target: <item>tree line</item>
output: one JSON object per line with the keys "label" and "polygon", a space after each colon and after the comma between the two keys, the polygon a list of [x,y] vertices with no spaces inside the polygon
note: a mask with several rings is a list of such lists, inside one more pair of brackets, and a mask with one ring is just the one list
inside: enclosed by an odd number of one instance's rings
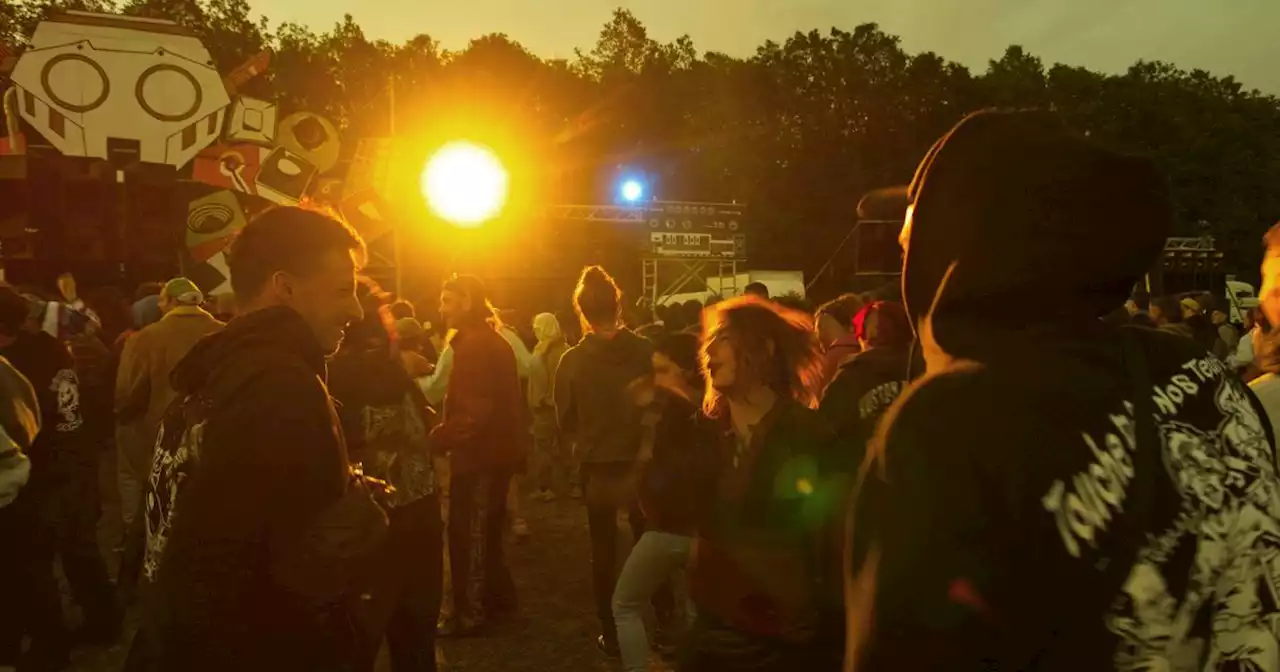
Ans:
{"label": "tree line", "polygon": [[1235,271],[1254,276],[1261,232],[1280,215],[1280,106],[1276,97],[1247,89],[1233,78],[1144,60],[1116,75],[1063,64],[1049,65],[1015,45],[979,73],[931,52],[910,53],[875,24],[802,33],[763,43],[747,58],[699,51],[688,36],[666,43],[650,38],[643,23],[626,10],[616,9],[592,46],[569,59],[541,59],[503,33],[480,36],[460,51],[447,50],[426,33],[399,44],[368,38],[350,15],[326,32],[252,16],[246,0],[0,0],[0,39],[18,47],[40,19],[56,9],[85,9],[173,19],[201,34],[223,72],[266,48],[274,52],[270,72],[249,84],[248,94],[277,100],[285,111],[307,109],[327,115],[350,137],[398,135],[481,128],[519,145],[545,178],[536,197],[548,202],[601,202],[620,169],[644,169],[662,199],[747,202],[754,222],[753,266],[815,270],[852,225],[859,196],[868,190],[908,180],[928,145],[967,112],[989,106],[1050,107],[1100,142],[1158,158],[1173,182],[1179,205],[1179,235],[1214,234]]}

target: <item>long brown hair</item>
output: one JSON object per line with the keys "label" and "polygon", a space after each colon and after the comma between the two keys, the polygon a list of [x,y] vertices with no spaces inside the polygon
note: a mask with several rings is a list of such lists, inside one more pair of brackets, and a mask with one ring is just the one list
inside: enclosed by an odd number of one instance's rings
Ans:
{"label": "long brown hair", "polygon": [[[823,375],[823,363],[820,347],[812,328],[813,318],[808,314],[753,296],[747,295],[724,301],[706,309],[703,314],[703,361],[705,366],[707,344],[721,334],[732,334],[739,370],[752,370],[767,387],[780,396],[787,396],[810,408],[815,408],[820,398]],[[708,416],[717,417],[723,412],[725,401],[722,394],[713,387],[708,374],[703,409]]]}

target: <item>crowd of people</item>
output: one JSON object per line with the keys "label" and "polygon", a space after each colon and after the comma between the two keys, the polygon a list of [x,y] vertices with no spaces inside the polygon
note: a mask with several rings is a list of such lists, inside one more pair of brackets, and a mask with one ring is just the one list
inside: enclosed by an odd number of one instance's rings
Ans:
{"label": "crowd of people", "polygon": [[[479,277],[454,275],[440,287],[438,328],[419,320],[416,307],[359,276],[365,245],[348,225],[307,208],[275,208],[246,225],[227,252],[235,304],[213,304],[186,278],[142,288],[132,305],[116,292],[81,301],[70,276],[59,279],[60,299],[0,286],[0,539],[0,574],[10,578],[0,613],[0,669],[59,670],[75,645],[117,641],[125,604],[142,613],[125,670],[372,670],[383,645],[395,672],[436,670],[436,637],[490,636],[521,609],[505,546],[530,534],[519,499],[581,501],[590,538],[590,577],[600,629],[594,645],[628,672],[646,671],[655,650],[683,671],[1024,669],[1059,670],[1280,669],[1280,488],[1275,451],[1280,405],[1280,247],[1280,225],[1265,237],[1261,305],[1237,329],[1228,307],[1202,294],[1154,298],[1136,288],[1159,256],[1174,219],[1172,193],[1153,162],[1099,147],[1046,112],[984,112],[969,116],[936,143],[902,191],[904,267],[899,297],[845,294],[810,311],[772,298],[761,284],[720,300],[631,311],[605,268],[584,268],[572,297],[574,315],[540,312],[527,323],[507,324]],[[98,461],[104,445],[117,451],[122,522],[114,580],[94,535],[99,516]],[[54,572],[56,558],[84,615],[82,628],[68,633]],[[628,519],[633,545],[620,555],[619,517]]]}

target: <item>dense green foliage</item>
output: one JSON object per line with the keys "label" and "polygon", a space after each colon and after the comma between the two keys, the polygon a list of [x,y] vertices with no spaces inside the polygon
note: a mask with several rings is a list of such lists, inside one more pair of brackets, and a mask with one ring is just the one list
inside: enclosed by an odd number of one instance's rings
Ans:
{"label": "dense green foliage", "polygon": [[859,195],[872,188],[905,181],[929,144],[967,111],[993,105],[1053,107],[1100,141],[1160,158],[1174,183],[1179,198],[1181,235],[1197,235],[1207,226],[1229,253],[1229,263],[1250,276],[1257,260],[1258,238],[1280,209],[1280,105],[1275,97],[1244,89],[1236,80],[1159,62],[1138,62],[1125,73],[1109,75],[1061,64],[1048,66],[1015,45],[979,74],[930,52],[911,54],[874,24],[796,34],[764,43],[748,58],[699,52],[687,37],[666,45],[653,40],[632,13],[617,9],[594,45],[571,60],[542,60],[502,33],[477,37],[464,51],[447,51],[425,34],[399,45],[367,38],[351,16],[322,34],[296,24],[275,25],[252,15],[243,0],[71,0],[0,0],[0,39],[18,44],[50,6],[104,9],[175,19],[203,34],[220,66],[228,70],[265,47],[275,52],[270,74],[252,83],[253,94],[276,97],[286,109],[306,108],[329,115],[352,137],[387,134],[393,81],[397,130],[479,127],[519,144],[549,183],[538,198],[568,202],[598,202],[619,165],[649,169],[663,199],[748,201],[762,232],[753,246],[759,265],[815,270],[849,227]]}

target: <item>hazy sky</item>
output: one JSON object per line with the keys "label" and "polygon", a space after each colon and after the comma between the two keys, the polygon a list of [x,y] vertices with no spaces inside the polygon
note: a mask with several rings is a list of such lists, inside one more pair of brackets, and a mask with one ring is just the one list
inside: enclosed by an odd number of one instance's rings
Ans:
{"label": "hazy sky", "polygon": [[419,33],[429,34],[449,48],[463,48],[472,37],[503,31],[541,56],[571,56],[574,46],[590,48],[614,7],[627,7],[649,28],[651,36],[665,42],[687,32],[700,50],[716,50],[739,56],[750,54],[764,39],[782,40],[797,30],[851,28],[863,22],[877,22],[887,31],[901,37],[908,52],[933,51],[979,70],[1011,44],[1021,44],[1049,64],[1061,62],[1115,73],[1139,59],[1171,61],[1186,69],[1201,68],[1219,75],[1234,74],[1245,86],[1280,95],[1280,39],[1275,39],[1280,20],[1280,0],[366,0],[356,3],[343,0],[250,0],[254,7],[273,21],[297,21],[325,31],[349,11],[370,37],[400,41]]}

